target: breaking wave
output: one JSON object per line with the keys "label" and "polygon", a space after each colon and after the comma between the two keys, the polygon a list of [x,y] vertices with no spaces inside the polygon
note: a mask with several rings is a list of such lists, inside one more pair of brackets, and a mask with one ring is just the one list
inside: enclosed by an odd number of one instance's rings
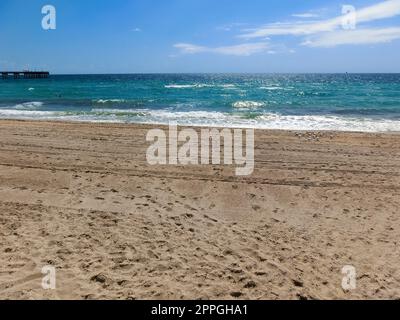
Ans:
{"label": "breaking wave", "polygon": [[253,109],[262,107],[266,104],[264,102],[250,101],[238,101],[234,103],[233,102],[233,107],[239,109]]}
{"label": "breaking wave", "polygon": [[261,112],[263,113],[242,112],[232,113],[212,111],[198,111],[180,112],[164,110],[136,109],[92,109],[86,112],[82,111],[77,112],[55,111],[21,110],[15,109],[0,109],[0,118],[15,119],[31,119],[52,120],[75,121],[102,122],[131,123],[162,124],[176,123],[180,125],[251,128],[268,129],[297,130],[321,130],[344,131],[373,132],[400,132],[400,120],[379,119],[367,118],[355,118],[339,116],[306,115],[302,116],[292,116],[273,113]]}
{"label": "breaking wave", "polygon": [[13,108],[23,110],[30,110],[42,107],[43,106],[43,102],[38,102],[34,101],[32,102],[28,102],[15,105]]}

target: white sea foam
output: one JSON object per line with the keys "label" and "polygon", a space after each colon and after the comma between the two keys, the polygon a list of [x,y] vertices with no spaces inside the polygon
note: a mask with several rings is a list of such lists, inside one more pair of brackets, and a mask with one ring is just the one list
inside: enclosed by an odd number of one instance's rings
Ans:
{"label": "white sea foam", "polygon": [[267,87],[263,86],[265,87],[260,87],[260,89],[272,91],[278,90],[282,90],[285,88],[279,87]]}
{"label": "white sea foam", "polygon": [[333,131],[343,131],[366,132],[400,132],[400,120],[394,120],[383,119],[359,118],[341,117],[333,116],[318,116],[314,115],[296,116],[289,116],[269,113],[261,115],[257,121],[255,128],[275,129],[292,130],[310,130]]}
{"label": "white sea foam", "polygon": [[199,83],[201,84],[175,84],[165,85],[164,87],[168,89],[182,89],[201,88],[208,88],[206,87],[213,88],[219,88],[217,87],[228,89],[234,89],[236,86],[233,84],[205,84]]}
{"label": "white sea foam", "polygon": [[165,88],[170,89],[181,89],[196,88],[200,88],[209,87],[210,85],[203,84],[199,84],[181,85],[172,84],[170,85],[165,85]]}
{"label": "white sea foam", "polygon": [[179,112],[164,110],[136,109],[96,109],[86,112],[74,113],[51,111],[25,110],[9,109],[0,109],[0,118],[17,119],[32,119],[55,120],[77,121],[100,122],[131,123],[164,124],[168,124],[174,122],[180,125],[210,126],[221,127],[249,128],[270,129],[295,130],[322,130],[370,132],[400,132],[400,120],[377,119],[367,118],[355,118],[335,116],[322,116],[318,115],[292,116],[269,113],[261,113],[250,118],[240,112],[233,114],[229,113],[202,111]]}
{"label": "white sea foam", "polygon": [[126,101],[123,99],[98,99],[100,100],[95,100],[94,102],[99,104],[116,103],[122,103]]}
{"label": "white sea foam", "polygon": [[262,90],[273,91],[290,91],[294,89],[293,87],[289,87],[273,86],[262,86],[258,88]]}
{"label": "white sea foam", "polygon": [[223,88],[228,89],[234,89],[237,87],[233,84],[224,84],[220,86]]}
{"label": "white sea foam", "polygon": [[26,117],[31,118],[29,117],[35,118],[45,116],[57,115],[57,112],[49,111],[44,111],[28,110],[8,109],[0,109],[0,116],[1,118],[12,117]]}
{"label": "white sea foam", "polygon": [[23,110],[30,110],[34,109],[39,108],[42,106],[43,106],[43,102],[38,102],[34,101],[32,102],[28,102],[20,104],[18,104],[13,107],[14,109]]}
{"label": "white sea foam", "polygon": [[165,123],[171,121],[183,120],[192,121],[202,122],[204,121],[211,122],[214,120],[224,120],[229,119],[230,115],[220,112],[194,111],[187,112],[181,111],[179,112],[175,111],[161,110],[139,109],[92,109],[91,111],[95,115],[101,116],[104,115],[111,115],[120,116],[118,115],[130,116],[139,118],[147,123],[158,122]]}
{"label": "white sea foam", "polygon": [[252,109],[259,108],[265,105],[265,103],[264,102],[250,101],[238,101],[234,103],[233,102],[233,107],[239,109]]}

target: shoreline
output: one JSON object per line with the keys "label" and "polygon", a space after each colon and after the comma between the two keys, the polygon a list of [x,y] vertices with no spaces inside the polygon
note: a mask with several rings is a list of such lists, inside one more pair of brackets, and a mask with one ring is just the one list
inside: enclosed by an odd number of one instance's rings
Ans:
{"label": "shoreline", "polygon": [[[0,299],[244,299],[397,299],[400,295],[400,250],[397,242],[400,237],[400,140],[397,133],[318,132],[318,140],[296,135],[300,131],[255,130],[255,168],[252,175],[243,177],[234,176],[234,166],[212,165],[149,165],[146,160],[146,132],[156,126],[149,125],[15,120],[0,120],[0,274]],[[357,271],[357,289],[348,291],[342,289],[342,267],[353,265]],[[41,268],[52,265],[57,271],[57,290],[43,290]]]}
{"label": "shoreline", "polygon": [[[400,131],[376,131],[361,131],[331,130],[317,129],[313,130],[307,129],[298,130],[292,129],[291,130],[285,129],[278,129],[260,128],[241,126],[212,126],[208,124],[200,125],[178,124],[178,128],[191,128],[198,129],[205,128],[228,129],[252,129],[255,131],[267,132],[269,131],[273,132],[292,133],[317,133],[319,132],[329,134],[329,133],[336,134],[355,134],[378,135],[382,134],[387,135],[399,135]],[[33,123],[64,124],[79,125],[79,124],[91,126],[110,126],[133,127],[137,126],[139,127],[166,128],[170,125],[163,123],[147,123],[133,122],[97,121],[77,120],[37,119],[24,119],[4,118],[0,118],[0,124],[3,122],[12,122]]]}

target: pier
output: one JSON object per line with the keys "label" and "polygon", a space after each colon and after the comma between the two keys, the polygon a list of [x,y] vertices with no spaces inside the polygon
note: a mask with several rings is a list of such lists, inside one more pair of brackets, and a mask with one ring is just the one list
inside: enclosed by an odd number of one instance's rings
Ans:
{"label": "pier", "polygon": [[7,79],[11,77],[11,78],[18,79],[22,78],[23,79],[35,79],[48,78],[50,74],[49,72],[45,71],[0,71],[2,79]]}

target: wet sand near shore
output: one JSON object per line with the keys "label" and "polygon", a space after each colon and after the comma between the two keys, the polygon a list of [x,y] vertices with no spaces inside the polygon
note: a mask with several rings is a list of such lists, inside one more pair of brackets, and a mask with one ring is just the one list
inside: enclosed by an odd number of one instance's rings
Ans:
{"label": "wet sand near shore", "polygon": [[[145,125],[99,124],[0,120],[0,299],[373,299],[399,299],[400,293],[400,134],[320,132],[312,134],[285,131],[255,130],[255,170],[251,176],[237,177],[233,166],[150,166],[146,160],[146,132],[155,126]],[[353,265],[357,271],[357,288],[349,292],[342,289],[342,267]],[[57,285],[56,290],[43,290],[41,268],[47,264],[56,267]]]}

